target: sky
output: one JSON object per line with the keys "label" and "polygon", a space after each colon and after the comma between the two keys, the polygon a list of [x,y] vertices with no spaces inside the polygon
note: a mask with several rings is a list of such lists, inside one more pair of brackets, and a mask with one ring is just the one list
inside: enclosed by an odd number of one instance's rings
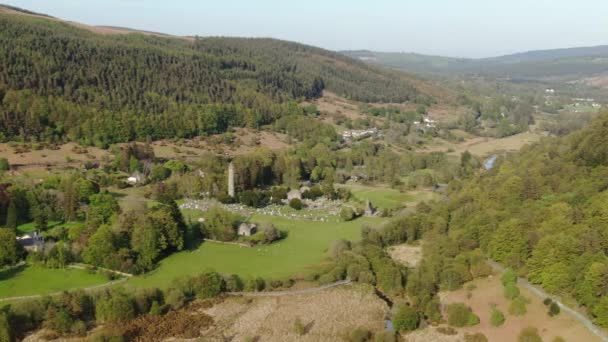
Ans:
{"label": "sky", "polygon": [[120,26],[179,35],[269,37],[295,41],[334,50],[368,49],[377,51],[410,52],[457,57],[489,57],[532,50],[608,44],[608,0],[299,0],[61,0],[0,0],[5,3],[68,20],[94,25]]}

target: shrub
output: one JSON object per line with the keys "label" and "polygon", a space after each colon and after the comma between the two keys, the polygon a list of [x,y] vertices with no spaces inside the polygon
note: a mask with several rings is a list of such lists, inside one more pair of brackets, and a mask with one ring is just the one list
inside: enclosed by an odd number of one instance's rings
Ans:
{"label": "shrub", "polygon": [[520,291],[518,287],[514,284],[512,283],[508,283],[510,284],[505,285],[503,293],[504,293],[505,298],[512,300],[520,295]]}
{"label": "shrub", "polygon": [[155,300],[156,301],[153,301],[150,307],[149,314],[153,316],[158,316],[162,314],[162,308],[159,302]]}
{"label": "shrub", "polygon": [[303,204],[301,200],[297,198],[294,198],[289,201],[289,206],[294,209],[296,210],[300,210],[303,208]]}
{"label": "shrub", "polygon": [[452,336],[457,334],[458,333],[454,328],[450,327],[439,327],[435,330],[440,333],[444,335]]}
{"label": "shrub", "polygon": [[494,307],[491,311],[490,322],[492,326],[496,327],[500,326],[505,323],[505,318],[503,313],[501,311]]}
{"label": "shrub", "polygon": [[264,243],[268,244],[280,239],[281,239],[281,233],[272,223],[268,222],[264,222],[260,224],[261,228],[261,232],[263,233],[264,239]]}
{"label": "shrub", "polygon": [[265,289],[266,285],[265,280],[261,278],[257,278],[253,279],[248,279],[245,284],[244,288],[246,291],[253,292],[257,292],[262,291]]}
{"label": "shrub", "polygon": [[348,341],[353,342],[365,342],[370,341],[371,337],[371,332],[368,330],[364,328],[357,328],[350,332],[350,333],[348,337]]}
{"label": "shrub", "polygon": [[561,311],[559,306],[557,303],[553,302],[549,305],[549,310],[548,315],[552,317],[558,315],[560,312]]}
{"label": "shrub", "polygon": [[198,299],[202,299],[211,298],[215,297],[221,293],[225,288],[223,277],[219,274],[215,272],[208,272],[200,275],[194,278],[194,293]]}
{"label": "shrub", "polygon": [[136,313],[133,300],[129,295],[120,291],[114,291],[108,295],[108,297],[100,299],[97,303],[96,308],[96,319],[101,322],[116,323],[127,321],[134,318]]}
{"label": "shrub", "polygon": [[546,306],[548,306],[553,302],[551,298],[546,298],[543,300],[543,304]]}
{"label": "shrub", "polygon": [[448,318],[448,324],[457,327],[471,326],[479,323],[479,318],[466,306],[462,303],[449,304],[447,308]]}
{"label": "shrub", "polygon": [[224,282],[225,280],[225,287],[226,291],[231,292],[239,292],[243,290],[244,286],[243,282],[238,275],[232,275],[225,277]]}
{"label": "shrub", "polygon": [[178,289],[172,288],[167,293],[165,297],[165,303],[171,307],[174,310],[181,309],[179,308],[183,307],[186,302],[186,297],[183,292],[183,291]]}
{"label": "shrub", "polygon": [[334,259],[338,259],[339,257],[342,253],[351,249],[351,244],[348,240],[340,239],[333,242],[330,248],[330,254]]}
{"label": "shrub", "polygon": [[351,207],[347,206],[343,206],[340,211],[340,216],[343,221],[349,221],[353,220],[356,216],[355,212]]}
{"label": "shrub", "polygon": [[532,327],[528,327],[523,329],[522,330],[518,336],[518,342],[542,342],[542,340],[538,333],[538,332],[537,328]]}
{"label": "shrub", "polygon": [[10,170],[10,165],[7,159],[5,158],[0,158],[0,171],[6,171]]}
{"label": "shrub", "polygon": [[482,333],[468,334],[469,333],[465,334],[464,339],[465,342],[488,342],[488,340],[486,336]]}
{"label": "shrub", "polygon": [[397,311],[393,319],[393,325],[396,331],[412,331],[418,328],[420,320],[419,314],[415,309],[408,305],[402,305]]}
{"label": "shrub", "polygon": [[304,324],[300,318],[299,317],[295,319],[294,324],[294,331],[297,335],[302,336],[306,333],[306,328]]}
{"label": "shrub", "polygon": [[528,299],[522,296],[519,296],[512,300],[512,301],[509,307],[509,313],[512,315],[517,316],[521,316],[525,314],[526,314],[527,310]]}
{"label": "shrub", "polygon": [[508,285],[509,284],[516,284],[517,280],[517,274],[511,268],[507,268],[504,272],[501,277],[501,281],[504,286]]}
{"label": "shrub", "polygon": [[395,332],[390,331],[380,331],[374,335],[374,337],[373,341],[376,342],[395,342],[397,341]]}
{"label": "shrub", "polygon": [[14,339],[10,324],[6,313],[0,312],[0,341],[5,342],[12,342]]}

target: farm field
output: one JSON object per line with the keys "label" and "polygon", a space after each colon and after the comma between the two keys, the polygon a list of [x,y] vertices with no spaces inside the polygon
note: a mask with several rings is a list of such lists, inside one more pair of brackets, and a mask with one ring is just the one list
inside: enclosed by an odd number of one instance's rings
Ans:
{"label": "farm field", "polygon": [[516,151],[528,144],[533,143],[541,139],[542,135],[534,132],[525,132],[503,138],[476,137],[457,144],[447,142],[438,140],[438,142],[425,148],[424,152],[449,152],[448,155],[458,157],[463,152],[467,151],[476,156],[485,157],[496,153]]}
{"label": "farm field", "polygon": [[43,295],[73,289],[89,287],[105,283],[109,281],[102,275],[98,274],[90,274],[83,270],[75,269],[51,269],[32,266],[22,266],[14,268],[0,271],[0,298],[35,295]]}
{"label": "farm field", "polygon": [[379,209],[391,209],[410,204],[414,204],[423,201],[431,200],[435,195],[434,193],[427,191],[414,191],[402,192],[398,190],[387,187],[373,186],[368,186],[360,184],[348,184],[344,185],[340,185],[340,187],[348,188],[357,199],[364,202],[369,199],[373,205]]}
{"label": "farm field", "polygon": [[360,234],[360,227],[365,224],[379,225],[385,220],[377,218],[361,218],[353,221],[336,223],[292,220],[285,218],[269,216],[254,215],[252,221],[256,222],[267,221],[271,222],[280,230],[288,232],[288,237],[271,245],[250,248],[209,242],[204,243],[196,250],[177,253],[163,260],[157,269],[144,276],[135,277],[126,282],[127,286],[142,287],[155,287],[164,288],[168,287],[173,279],[182,276],[193,275],[208,270],[213,270],[224,273],[234,273],[244,277],[250,277],[259,276],[267,278],[281,278],[299,274],[306,272],[309,268],[318,264],[326,257],[326,253],[332,242],[339,239],[359,240]]}

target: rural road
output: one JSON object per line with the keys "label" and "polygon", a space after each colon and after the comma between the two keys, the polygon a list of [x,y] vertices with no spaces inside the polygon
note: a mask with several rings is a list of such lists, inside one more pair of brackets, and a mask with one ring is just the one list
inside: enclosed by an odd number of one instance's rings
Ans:
{"label": "rural road", "polygon": [[[603,341],[608,342],[608,335],[598,327],[592,323],[593,322],[580,313],[573,309],[567,306],[552,296],[541,289],[531,284],[526,280],[522,278],[518,278],[518,284],[527,289],[542,299],[551,298],[554,302],[558,304],[561,310],[568,313],[580,322],[590,331],[597,336]],[[501,265],[493,261],[488,260],[488,263],[493,269],[499,272],[504,272],[505,268]]]}
{"label": "rural road", "polygon": [[293,295],[313,293],[318,292],[335,287],[346,285],[350,285],[352,282],[349,280],[345,280],[317,287],[297,290],[276,291],[268,292],[231,292],[227,294],[232,295],[250,297],[276,297]]}

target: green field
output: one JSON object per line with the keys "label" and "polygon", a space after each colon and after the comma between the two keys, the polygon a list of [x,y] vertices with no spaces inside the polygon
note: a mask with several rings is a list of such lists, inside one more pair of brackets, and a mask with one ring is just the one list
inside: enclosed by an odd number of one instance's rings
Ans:
{"label": "green field", "polygon": [[370,200],[373,206],[379,209],[391,209],[403,206],[408,203],[417,201],[417,193],[408,193],[386,187],[375,187],[356,184],[349,184],[342,187],[348,188],[351,192],[358,200],[363,201]]}
{"label": "green field", "polygon": [[53,293],[71,289],[83,288],[93,286],[104,283],[109,281],[104,276],[97,274],[90,274],[83,270],[75,269],[52,269],[30,266],[22,266],[14,268],[0,271],[0,298],[35,295],[41,295]]}
{"label": "green field", "polygon": [[383,223],[383,219],[373,218],[361,218],[354,221],[337,223],[302,221],[297,221],[279,217],[259,216],[254,216],[252,222],[271,221],[278,229],[288,232],[288,237],[271,245],[249,248],[208,242],[204,243],[196,250],[177,253],[163,260],[158,268],[147,275],[133,278],[128,281],[127,285],[137,287],[155,287],[164,288],[170,285],[171,281],[177,277],[194,275],[207,270],[213,270],[224,273],[234,273],[244,277],[259,276],[267,278],[280,278],[298,274],[305,273],[309,268],[318,264],[324,259],[331,242],[341,238],[355,240],[360,239],[360,227],[364,224],[377,225]]}

